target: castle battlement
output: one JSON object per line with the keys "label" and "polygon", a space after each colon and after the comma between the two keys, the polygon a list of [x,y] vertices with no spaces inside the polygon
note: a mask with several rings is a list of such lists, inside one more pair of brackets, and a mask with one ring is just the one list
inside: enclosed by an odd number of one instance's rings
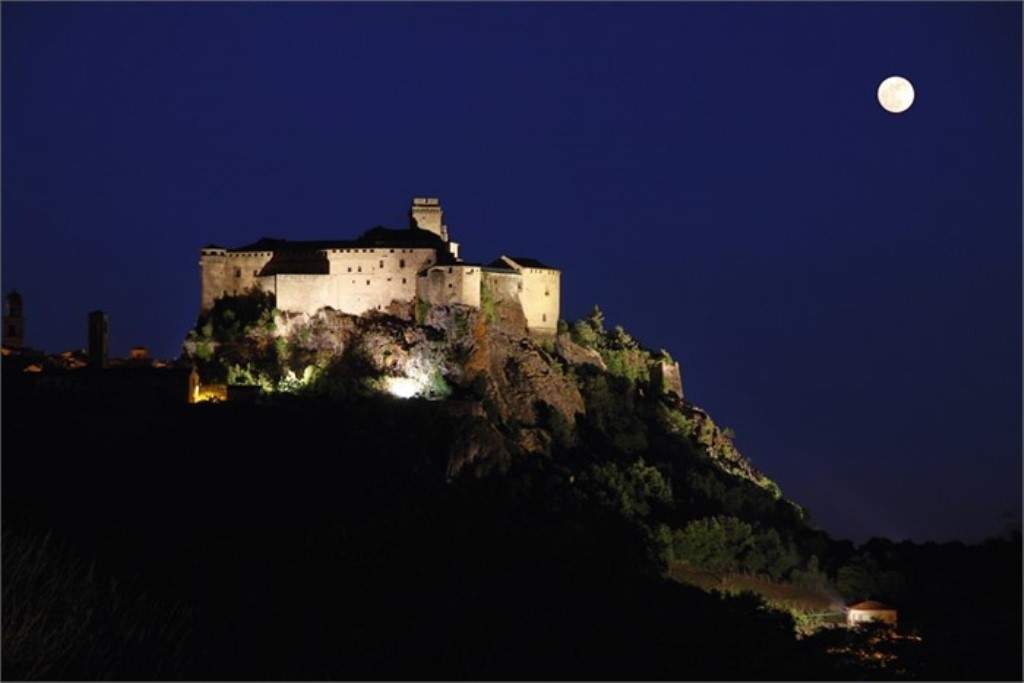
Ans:
{"label": "castle battlement", "polygon": [[218,297],[241,294],[254,288],[274,294],[277,309],[313,314],[325,306],[353,315],[394,309],[394,304],[413,304],[418,300],[432,305],[457,304],[480,308],[482,292],[486,289],[499,299],[519,300],[531,332],[552,333],[557,329],[560,303],[560,271],[531,258],[503,256],[487,265],[466,263],[459,256],[458,244],[449,240],[439,198],[414,197],[409,214],[411,223],[407,229],[372,228],[353,240],[294,241],[264,237],[249,245],[229,249],[212,244],[200,249],[201,310],[208,311]]}

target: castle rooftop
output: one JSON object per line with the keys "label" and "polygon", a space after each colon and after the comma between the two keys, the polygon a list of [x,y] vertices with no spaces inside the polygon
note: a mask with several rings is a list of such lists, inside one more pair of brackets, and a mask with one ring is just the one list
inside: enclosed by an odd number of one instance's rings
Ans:
{"label": "castle rooftop", "polygon": [[544,264],[538,260],[529,257],[509,256],[503,256],[488,264],[487,268],[495,269],[510,270],[510,265],[508,260],[521,267],[528,268],[555,270],[557,269]]}
{"label": "castle rooftop", "polygon": [[382,247],[407,247],[436,248],[439,254],[448,253],[443,241],[436,233],[417,229],[393,229],[379,226],[366,231],[358,238],[351,240],[290,240],[279,238],[264,237],[254,243],[226,250],[235,253],[243,252],[298,251],[307,252],[334,249],[344,249]]}

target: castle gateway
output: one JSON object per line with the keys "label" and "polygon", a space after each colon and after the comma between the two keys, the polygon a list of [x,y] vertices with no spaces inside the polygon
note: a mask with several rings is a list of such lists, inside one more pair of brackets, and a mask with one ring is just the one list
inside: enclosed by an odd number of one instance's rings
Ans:
{"label": "castle gateway", "polygon": [[389,310],[394,303],[411,304],[419,300],[432,305],[459,304],[480,308],[483,289],[498,299],[516,299],[521,303],[530,332],[549,334],[556,332],[560,305],[560,271],[531,258],[502,256],[487,265],[462,262],[458,243],[450,241],[438,198],[414,198],[410,212],[410,226],[406,229],[373,228],[352,241],[293,241],[265,238],[246,246],[228,249],[213,244],[201,249],[201,310],[208,311],[218,297],[243,293],[254,288],[274,295],[277,309],[313,315],[324,306],[352,315]]}

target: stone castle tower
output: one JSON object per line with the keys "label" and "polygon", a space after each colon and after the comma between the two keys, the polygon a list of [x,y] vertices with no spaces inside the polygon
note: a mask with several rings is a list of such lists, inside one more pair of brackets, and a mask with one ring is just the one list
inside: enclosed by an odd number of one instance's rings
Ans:
{"label": "stone castle tower", "polygon": [[105,368],[108,363],[108,345],[109,323],[107,315],[103,311],[98,310],[88,313],[88,355],[90,368]]}
{"label": "stone castle tower", "polygon": [[444,241],[448,242],[448,234],[447,227],[443,222],[443,213],[438,198],[417,197],[413,199],[410,211],[410,228],[416,228],[429,231],[437,235]]}
{"label": "stone castle tower", "polygon": [[3,334],[2,343],[4,347],[13,348],[21,348],[24,344],[24,317],[22,297],[17,291],[13,291],[5,298],[3,317]]}

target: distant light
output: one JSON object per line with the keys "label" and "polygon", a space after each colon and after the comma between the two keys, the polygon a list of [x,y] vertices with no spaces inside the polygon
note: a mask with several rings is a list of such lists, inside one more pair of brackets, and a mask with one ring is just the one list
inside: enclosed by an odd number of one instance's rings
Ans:
{"label": "distant light", "polygon": [[193,403],[227,401],[227,389],[226,385],[220,384],[197,384],[193,397]]}
{"label": "distant light", "polygon": [[399,377],[388,377],[386,381],[387,390],[390,394],[399,398],[407,399],[416,396],[422,391],[423,387],[421,383],[414,379]]}

